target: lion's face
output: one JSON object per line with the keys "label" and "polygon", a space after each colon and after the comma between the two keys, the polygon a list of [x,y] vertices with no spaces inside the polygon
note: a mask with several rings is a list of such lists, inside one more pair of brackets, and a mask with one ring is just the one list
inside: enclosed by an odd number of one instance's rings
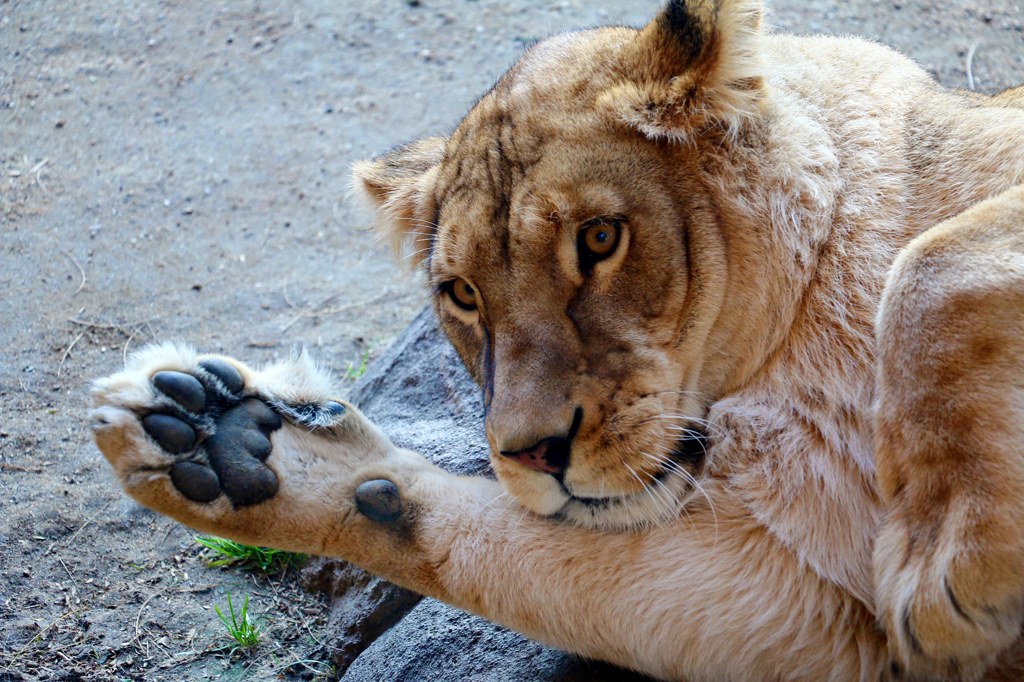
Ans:
{"label": "lion's face", "polygon": [[[724,222],[701,170],[700,140],[688,146],[670,138],[685,138],[677,120],[660,121],[652,97],[678,97],[666,80],[664,94],[623,77],[631,69],[642,76],[658,60],[692,60],[692,50],[666,56],[664,17],[644,31],[610,28],[559,36],[534,47],[469,114],[450,137],[425,140],[358,166],[355,173],[382,209],[385,228],[398,243],[412,236],[415,260],[425,266],[440,322],[483,392],[493,468],[508,491],[532,511],[597,526],[626,527],[677,514],[703,467],[702,419],[708,401],[727,379],[730,354],[722,347],[723,329],[737,320],[721,314],[730,282]],[[642,126],[671,126],[676,133],[656,134]],[[707,119],[709,102],[702,101],[698,116]],[[661,117],[679,117],[678,109],[665,110]],[[721,146],[726,138],[720,131],[711,142]],[[644,118],[640,125],[627,120],[632,113]]]}
{"label": "lion's face", "polygon": [[[677,227],[700,217],[703,206],[673,202],[674,190],[653,180],[665,176],[665,157],[654,143],[617,136],[614,130],[599,131],[598,144],[551,134],[541,122],[521,121],[514,106],[495,92],[467,120],[467,145],[455,144],[452,155],[441,163],[437,186],[439,226],[428,262],[429,281],[436,292],[436,308],[443,327],[484,392],[493,467],[510,492],[530,508],[542,514],[562,513],[570,517],[613,516],[619,521],[636,518],[635,504],[646,518],[673,510],[699,464],[690,417],[701,416],[700,401],[689,371],[695,364],[678,342],[695,294],[685,240]],[[641,186],[631,181],[637,172],[652,179]],[[541,466],[523,466],[523,457],[541,461]],[[489,152],[499,143],[505,150],[499,158]],[[547,443],[539,453],[536,445],[547,439],[566,439]]]}

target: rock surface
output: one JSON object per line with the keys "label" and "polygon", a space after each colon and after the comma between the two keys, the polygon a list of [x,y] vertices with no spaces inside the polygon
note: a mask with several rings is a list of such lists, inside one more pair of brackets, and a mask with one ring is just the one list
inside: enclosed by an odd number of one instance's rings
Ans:
{"label": "rock surface", "polygon": [[[499,626],[431,599],[422,600],[416,595],[337,560],[318,560],[306,568],[306,584],[333,595],[331,620],[337,640],[331,657],[346,682],[384,682],[441,680],[579,682],[647,680],[608,665],[586,661],[535,642]],[[438,326],[433,312],[426,308],[395,343],[366,373],[354,390],[350,400],[381,427],[397,445],[417,451],[452,473],[492,476],[488,462],[488,448],[483,431],[483,407],[479,391]]]}
{"label": "rock surface", "polygon": [[345,671],[367,647],[396,624],[423,599],[420,595],[396,586],[339,559],[315,558],[307,562],[302,571],[302,582],[306,588],[324,593],[331,597],[330,613],[325,631],[329,634],[314,651],[305,652],[311,660],[330,660],[338,671]]}
{"label": "rock surface", "polygon": [[609,665],[577,658],[529,640],[514,632],[431,599],[423,599],[401,622],[378,639],[356,660],[341,678],[343,682],[447,682],[459,681],[486,682],[639,682],[649,679]]}
{"label": "rock surface", "polygon": [[389,349],[371,365],[353,390],[349,399],[386,432],[396,445],[416,451],[445,469],[457,474],[493,476],[488,460],[488,447],[483,429],[483,405],[479,389],[473,382],[454,349],[438,327],[433,311],[428,308],[422,311]]}

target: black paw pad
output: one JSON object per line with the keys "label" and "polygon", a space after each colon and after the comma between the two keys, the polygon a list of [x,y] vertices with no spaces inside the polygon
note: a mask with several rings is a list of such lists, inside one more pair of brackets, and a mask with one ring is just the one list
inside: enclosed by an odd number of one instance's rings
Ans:
{"label": "black paw pad", "polygon": [[188,374],[174,371],[161,371],[152,376],[152,384],[165,395],[173,400],[186,410],[190,412],[199,412],[205,406],[206,394],[203,385],[194,377]]}
{"label": "black paw pad", "polygon": [[172,483],[184,496],[195,502],[206,503],[210,502],[217,498],[221,492],[220,484],[215,473],[208,467],[201,464],[190,462],[179,462],[172,466],[169,473]]}
{"label": "black paw pad", "polygon": [[392,523],[398,520],[401,514],[401,498],[397,487],[393,482],[383,479],[366,481],[358,486],[355,493],[356,504],[359,512],[376,522],[385,523]]}
{"label": "black paw pad", "polygon": [[249,399],[223,413],[217,425],[217,432],[204,442],[210,465],[218,478],[222,489],[236,506],[247,506],[260,503],[276,494],[278,487],[276,475],[263,463],[270,454],[269,433],[282,427],[281,418],[264,403],[255,399]]}
{"label": "black paw pad", "polygon": [[196,444],[196,434],[192,427],[176,417],[163,414],[152,414],[142,418],[142,425],[147,434],[157,442],[163,450],[171,454],[180,454],[190,451]]}
{"label": "black paw pad", "polygon": [[261,462],[265,462],[271,453],[272,446],[269,439],[262,431],[254,430],[249,430],[242,433],[240,437],[240,446],[246,450],[249,454],[257,459]]}
{"label": "black paw pad", "polygon": [[232,393],[240,393],[244,387],[244,381],[242,376],[238,370],[229,363],[223,360],[215,358],[209,358],[198,363],[200,367],[210,374],[219,379],[225,388]]}

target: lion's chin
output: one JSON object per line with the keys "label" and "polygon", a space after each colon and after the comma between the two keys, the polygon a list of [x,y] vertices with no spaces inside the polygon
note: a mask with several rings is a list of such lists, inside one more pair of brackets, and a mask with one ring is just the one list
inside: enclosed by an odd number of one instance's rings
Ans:
{"label": "lion's chin", "polygon": [[655,487],[615,496],[585,497],[572,495],[552,476],[526,471],[498,473],[499,480],[512,497],[528,510],[540,516],[566,521],[578,526],[603,530],[628,531],[640,529],[678,517],[694,491],[693,478],[678,474],[670,474],[660,480]]}
{"label": "lion's chin", "polygon": [[694,492],[693,477],[672,473],[661,479],[656,486],[619,496],[589,497],[565,496],[565,502],[554,516],[580,526],[606,530],[629,531],[640,529],[677,518]]}
{"label": "lion's chin", "polygon": [[548,517],[556,515],[571,498],[553,476],[529,470],[521,466],[507,463],[502,459],[492,459],[492,464],[499,481],[512,497],[528,510],[540,516]]}

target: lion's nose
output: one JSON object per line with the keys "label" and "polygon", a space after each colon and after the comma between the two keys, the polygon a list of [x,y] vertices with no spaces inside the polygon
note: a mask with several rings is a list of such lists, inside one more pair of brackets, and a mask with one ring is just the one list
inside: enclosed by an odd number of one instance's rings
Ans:
{"label": "lion's nose", "polygon": [[529,447],[518,451],[500,451],[503,456],[519,463],[531,469],[548,474],[560,479],[568,466],[572,442],[582,420],[582,408],[576,408],[572,425],[569,432],[566,436],[547,437],[538,441]]}
{"label": "lion's nose", "polygon": [[529,468],[558,477],[563,474],[568,464],[568,448],[564,446],[567,439],[558,437],[551,437],[544,439],[525,449],[517,451],[501,451],[502,455]]}

